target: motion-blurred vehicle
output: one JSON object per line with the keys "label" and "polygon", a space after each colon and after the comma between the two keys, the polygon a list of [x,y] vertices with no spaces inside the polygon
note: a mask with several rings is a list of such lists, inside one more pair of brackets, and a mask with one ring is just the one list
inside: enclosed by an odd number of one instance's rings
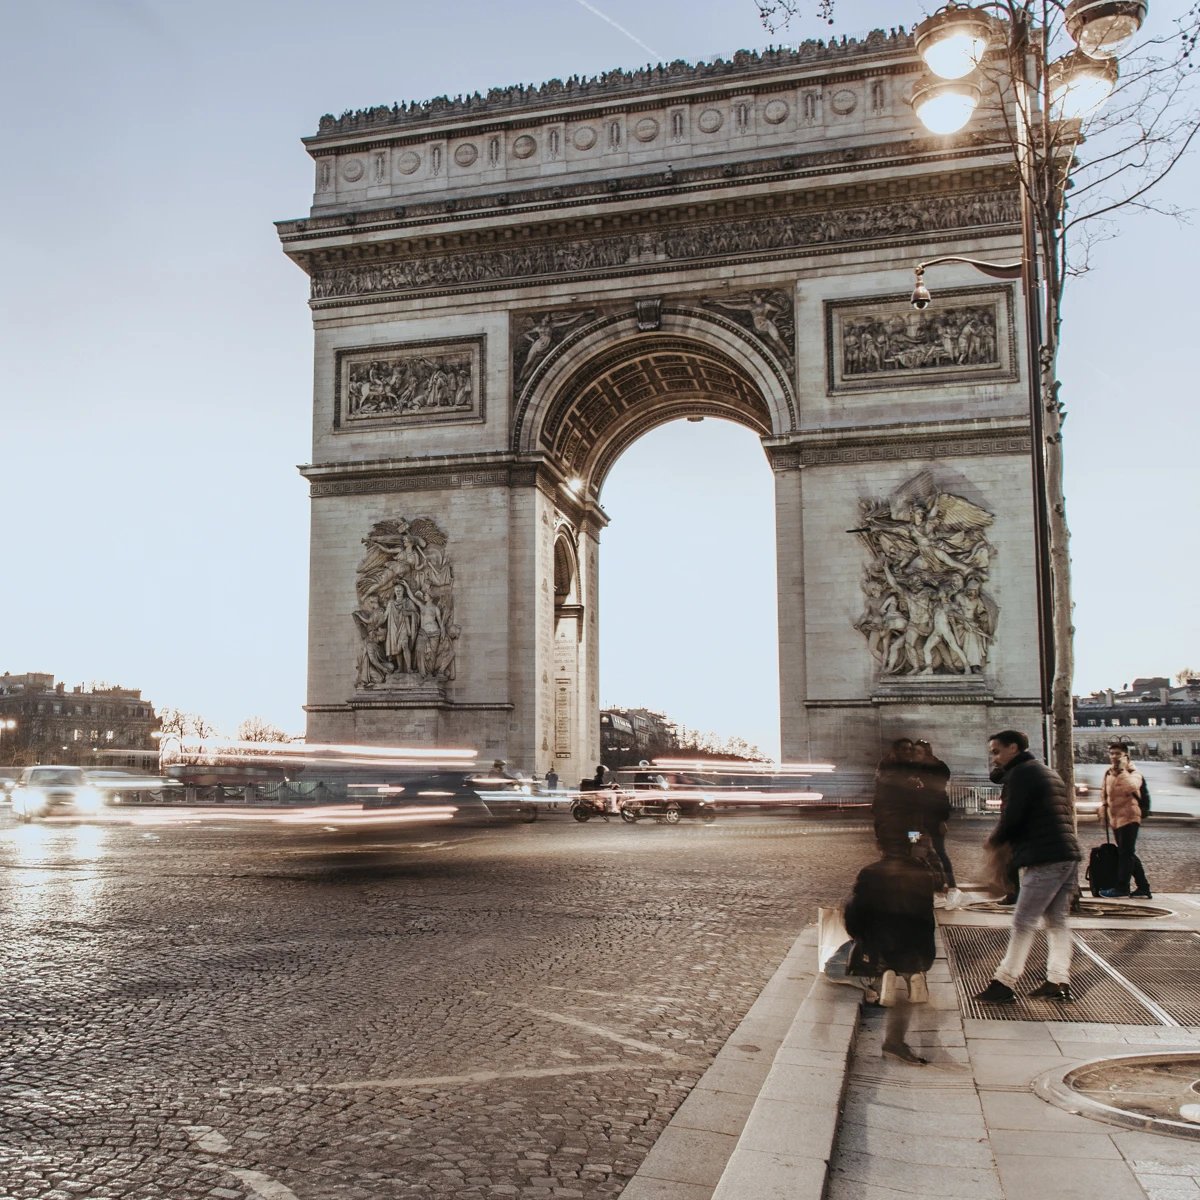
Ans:
{"label": "motion-blurred vehicle", "polygon": [[103,793],[91,784],[82,768],[74,766],[38,765],[25,768],[11,793],[13,814],[19,819],[26,822],[55,815],[88,815],[96,812],[103,804]]}
{"label": "motion-blurred vehicle", "polygon": [[710,797],[697,789],[685,786],[682,791],[672,791],[672,781],[663,773],[652,769],[639,768],[631,770],[621,770],[616,773],[618,782],[627,793],[620,802],[620,812],[623,820],[632,824],[645,817],[655,818],[669,824],[677,824],[683,817],[712,821],[717,815],[716,805]]}

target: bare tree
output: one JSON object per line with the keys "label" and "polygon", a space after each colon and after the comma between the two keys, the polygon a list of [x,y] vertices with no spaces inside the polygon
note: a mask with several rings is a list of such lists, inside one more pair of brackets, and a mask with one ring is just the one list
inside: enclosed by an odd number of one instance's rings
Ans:
{"label": "bare tree", "polygon": [[1176,684],[1182,686],[1186,685],[1191,680],[1196,679],[1200,679],[1200,670],[1190,667],[1184,667],[1176,672],[1174,678]]}
{"label": "bare tree", "polygon": [[289,735],[277,726],[269,723],[259,716],[251,716],[242,721],[238,727],[236,736],[239,741],[267,743],[282,743],[290,741]]}

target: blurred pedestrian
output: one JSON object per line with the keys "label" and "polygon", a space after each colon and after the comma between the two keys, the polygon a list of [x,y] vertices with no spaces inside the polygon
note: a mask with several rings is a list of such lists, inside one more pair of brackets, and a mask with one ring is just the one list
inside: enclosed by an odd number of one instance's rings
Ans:
{"label": "blurred pedestrian", "polygon": [[876,772],[872,812],[877,843],[882,850],[909,850],[909,831],[920,830],[924,816],[924,772],[916,764],[916,747],[913,739],[902,737],[893,741],[889,752],[879,764]]}
{"label": "blurred pedestrian", "polygon": [[[885,846],[882,859],[860,870],[843,912],[846,930],[856,943],[847,969],[849,973],[879,978],[876,988],[880,1005],[889,1009],[883,1044],[883,1055],[918,1065],[926,1063],[906,1042],[912,1004],[928,1001],[928,987],[925,975],[935,958],[934,877],[927,865],[916,860],[907,844]],[[897,978],[904,979],[904,995],[899,995]]]}
{"label": "blurred pedestrian", "polygon": [[928,836],[942,869],[944,887],[950,896],[951,904],[957,900],[957,888],[952,864],[949,858],[945,842],[951,810],[949,795],[950,768],[935,755],[928,740],[918,739],[915,743],[916,758],[915,765],[921,769],[925,786],[922,803],[923,821],[919,828]]}
{"label": "blurred pedestrian", "polygon": [[1007,950],[989,985],[974,998],[982,1003],[1005,1004],[1015,1002],[1015,988],[1025,968],[1040,918],[1045,920],[1047,949],[1045,980],[1028,995],[1062,1001],[1074,1000],[1070,987],[1072,943],[1067,914],[1077,891],[1078,864],[1081,856],[1075,834],[1072,798],[1061,776],[1033,757],[1025,733],[1004,729],[988,740],[992,781],[1003,784],[1000,821],[988,840],[989,844],[1011,846],[1013,867],[1019,871],[1020,883]]}
{"label": "blurred pedestrian", "polygon": [[558,790],[559,782],[559,778],[555,770],[552,767],[547,773],[545,779],[545,785],[547,790],[553,792]]}
{"label": "blurred pedestrian", "polygon": [[[1102,797],[1098,819],[1111,826],[1118,850],[1116,888],[1101,890],[1099,895],[1106,898],[1129,897],[1151,899],[1152,895],[1142,863],[1135,850],[1142,817],[1149,812],[1150,799],[1148,787],[1142,774],[1133,767],[1125,744],[1115,740],[1108,747],[1110,763],[1102,781]],[[1131,877],[1137,889],[1130,893]]]}

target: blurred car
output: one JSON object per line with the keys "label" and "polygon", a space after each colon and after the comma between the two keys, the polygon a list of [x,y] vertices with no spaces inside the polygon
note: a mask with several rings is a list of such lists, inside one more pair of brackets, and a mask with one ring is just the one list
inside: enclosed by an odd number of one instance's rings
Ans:
{"label": "blurred car", "polygon": [[25,768],[11,792],[13,815],[25,822],[53,815],[90,814],[100,808],[103,802],[102,793],[88,779],[82,768],[74,766],[38,765]]}

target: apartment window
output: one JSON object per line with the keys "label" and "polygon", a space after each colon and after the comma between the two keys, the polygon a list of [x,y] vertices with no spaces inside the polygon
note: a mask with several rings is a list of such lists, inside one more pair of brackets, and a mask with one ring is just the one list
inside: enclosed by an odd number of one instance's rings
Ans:
{"label": "apartment window", "polygon": [[1191,744],[1191,755],[1194,757],[1200,756],[1200,741],[1193,740]]}
{"label": "apartment window", "polygon": [[1135,717],[1129,718],[1129,726],[1139,726],[1139,719]]}
{"label": "apartment window", "polygon": [[1174,741],[1172,744],[1172,755],[1178,757],[1182,757],[1183,751],[1182,742],[1178,741]]}

